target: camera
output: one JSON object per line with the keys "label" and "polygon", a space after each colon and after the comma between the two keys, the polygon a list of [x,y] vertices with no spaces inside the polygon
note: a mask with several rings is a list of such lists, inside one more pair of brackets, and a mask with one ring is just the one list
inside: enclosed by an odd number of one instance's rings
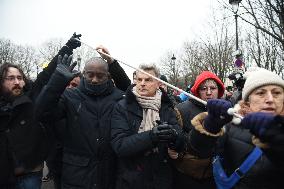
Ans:
{"label": "camera", "polygon": [[228,76],[229,79],[233,81],[234,86],[239,90],[237,91],[242,91],[243,87],[244,87],[245,79],[243,76],[243,73],[239,72],[235,72],[231,74]]}

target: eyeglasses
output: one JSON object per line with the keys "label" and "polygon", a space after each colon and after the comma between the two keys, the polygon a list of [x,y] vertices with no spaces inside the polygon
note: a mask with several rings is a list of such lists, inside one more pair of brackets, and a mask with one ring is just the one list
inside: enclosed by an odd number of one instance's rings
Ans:
{"label": "eyeglasses", "polygon": [[17,79],[19,81],[23,81],[23,77],[21,76],[9,76],[5,78],[4,79],[10,82],[15,81]]}
{"label": "eyeglasses", "polygon": [[213,91],[217,90],[218,88],[219,87],[211,86],[207,86],[209,87],[204,86],[204,87],[199,88],[200,92],[207,92],[208,90]]}

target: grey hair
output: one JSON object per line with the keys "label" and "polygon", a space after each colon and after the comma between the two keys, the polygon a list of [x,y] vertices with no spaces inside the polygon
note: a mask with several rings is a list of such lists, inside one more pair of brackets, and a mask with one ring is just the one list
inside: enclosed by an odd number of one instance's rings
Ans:
{"label": "grey hair", "polygon": [[139,65],[139,69],[140,69],[144,71],[150,71],[150,70],[154,71],[155,75],[155,77],[161,78],[160,77],[160,71],[158,67],[154,64],[141,64]]}
{"label": "grey hair", "polygon": [[106,71],[110,70],[109,69],[109,65],[108,64],[103,58],[99,57],[94,57],[90,58],[90,59],[86,61],[84,69],[85,69],[87,65],[94,63],[101,64],[105,66]]}

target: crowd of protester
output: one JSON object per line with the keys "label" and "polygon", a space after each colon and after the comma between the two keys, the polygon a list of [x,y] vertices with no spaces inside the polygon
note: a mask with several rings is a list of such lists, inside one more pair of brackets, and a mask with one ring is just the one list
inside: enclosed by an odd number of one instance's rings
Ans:
{"label": "crowd of protester", "polygon": [[[233,188],[238,189],[272,189],[281,187],[284,171],[284,80],[273,72],[263,69],[254,70],[247,74],[241,86],[233,93],[214,73],[205,70],[196,77],[194,82],[184,90],[199,99],[193,98],[185,93],[175,95],[169,87],[154,78],[168,82],[166,76],[160,74],[159,68],[154,64],[141,64],[133,74],[132,83],[118,61],[112,58],[107,48],[100,46],[96,49],[101,55],[87,60],[82,72],[75,70],[76,62],[71,61],[73,50],[81,46],[80,36],[75,33],[37,77],[34,82],[28,79],[19,65],[8,62],[0,65],[0,189],[40,189],[43,181],[53,180],[55,189],[129,189],[186,189],[210,189],[214,188],[223,189]],[[44,160],[49,168],[48,177],[43,177]],[[242,117],[239,125],[234,120],[234,113]]]}

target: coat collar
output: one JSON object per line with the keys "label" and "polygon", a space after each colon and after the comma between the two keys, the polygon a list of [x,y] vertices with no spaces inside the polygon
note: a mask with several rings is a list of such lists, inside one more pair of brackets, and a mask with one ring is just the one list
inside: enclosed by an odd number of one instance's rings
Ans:
{"label": "coat collar", "polygon": [[31,103],[32,103],[32,101],[28,96],[24,95],[20,95],[19,97],[15,98],[15,99],[12,104],[12,106],[13,108],[22,104]]}
{"label": "coat collar", "polygon": [[24,94],[21,95],[17,97],[15,97],[15,98],[12,102],[7,100],[3,98],[0,99],[0,106],[11,106],[9,107],[13,108],[22,104],[31,103],[32,103],[32,101],[29,97]]}

